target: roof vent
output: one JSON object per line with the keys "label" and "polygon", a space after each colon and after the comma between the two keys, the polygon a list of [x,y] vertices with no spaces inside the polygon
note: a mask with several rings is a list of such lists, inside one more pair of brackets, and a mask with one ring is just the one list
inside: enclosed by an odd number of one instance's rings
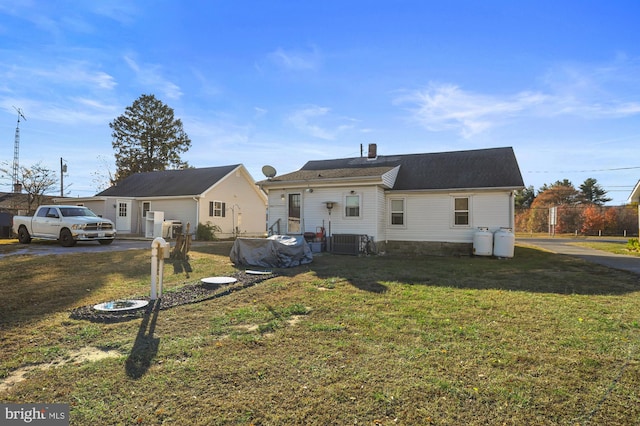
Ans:
{"label": "roof vent", "polygon": [[368,153],[368,159],[375,159],[377,156],[377,144],[373,143],[371,143],[369,144]]}

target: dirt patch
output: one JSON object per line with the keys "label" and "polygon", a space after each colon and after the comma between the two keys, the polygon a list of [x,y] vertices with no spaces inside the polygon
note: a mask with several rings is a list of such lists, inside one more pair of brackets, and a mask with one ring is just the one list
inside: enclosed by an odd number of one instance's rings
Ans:
{"label": "dirt patch", "polygon": [[53,361],[46,363],[30,365],[19,368],[13,371],[5,378],[0,381],[0,392],[6,392],[11,390],[14,385],[25,380],[30,372],[37,371],[42,371],[63,366],[69,364],[80,364],[86,362],[94,362],[102,359],[118,357],[123,354],[115,350],[107,350],[91,347],[85,347],[73,352],[64,357],[58,358]]}

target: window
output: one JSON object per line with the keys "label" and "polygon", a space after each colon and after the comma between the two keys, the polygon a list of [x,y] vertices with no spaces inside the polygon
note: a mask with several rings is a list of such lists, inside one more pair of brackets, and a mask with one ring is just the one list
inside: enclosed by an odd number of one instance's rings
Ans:
{"label": "window", "polygon": [[404,199],[392,199],[391,202],[391,225],[404,225]]}
{"label": "window", "polygon": [[119,203],[118,206],[118,216],[121,217],[127,217],[127,203]]}
{"label": "window", "polygon": [[226,215],[226,203],[218,201],[213,201],[209,203],[209,216],[216,217],[225,217]]}
{"label": "window", "polygon": [[345,217],[360,217],[360,195],[349,195],[345,197]]}
{"label": "window", "polygon": [[37,217],[47,217],[49,210],[49,208],[43,208],[45,207],[41,208],[37,211]]}
{"label": "window", "polygon": [[469,208],[469,197],[455,197],[454,200],[454,226],[468,226],[470,223],[469,219],[470,215]]}
{"label": "window", "polygon": [[150,211],[150,202],[143,202],[142,207],[142,216],[145,217],[147,216],[147,212]]}

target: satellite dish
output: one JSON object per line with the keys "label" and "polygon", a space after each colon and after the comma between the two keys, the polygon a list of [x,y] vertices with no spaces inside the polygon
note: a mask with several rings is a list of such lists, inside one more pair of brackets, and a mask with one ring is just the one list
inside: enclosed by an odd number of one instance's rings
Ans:
{"label": "satellite dish", "polygon": [[269,165],[266,165],[262,167],[262,171],[265,176],[270,179],[271,178],[273,178],[276,174],[277,173],[275,168]]}

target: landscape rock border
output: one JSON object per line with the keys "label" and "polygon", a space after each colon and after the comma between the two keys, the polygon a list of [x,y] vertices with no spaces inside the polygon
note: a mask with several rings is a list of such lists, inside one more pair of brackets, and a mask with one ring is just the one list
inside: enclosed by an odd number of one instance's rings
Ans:
{"label": "landscape rock border", "polygon": [[[277,276],[277,274],[260,275],[248,274],[244,272],[237,272],[232,275],[238,281],[231,284],[209,284],[200,282],[187,284],[177,290],[164,293],[155,304],[151,303],[144,308],[128,311],[100,311],[95,309],[94,304],[72,309],[69,318],[77,320],[87,320],[93,322],[109,323],[126,321],[138,318],[142,318],[145,314],[149,314],[155,309],[163,310],[182,305],[196,303],[224,296],[252,286]],[[134,299],[149,300],[149,296],[136,296]]]}

